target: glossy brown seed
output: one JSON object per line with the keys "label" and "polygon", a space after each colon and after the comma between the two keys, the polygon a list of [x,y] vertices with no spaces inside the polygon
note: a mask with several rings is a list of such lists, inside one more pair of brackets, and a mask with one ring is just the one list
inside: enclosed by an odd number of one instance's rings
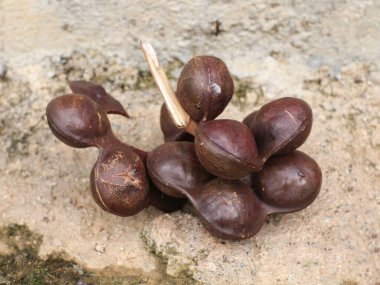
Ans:
{"label": "glossy brown seed", "polygon": [[256,115],[251,125],[251,129],[256,141],[259,153],[263,160],[264,161],[272,155],[286,154],[294,150],[304,143],[310,133],[312,125],[312,112],[308,104],[304,101],[300,99],[288,97],[284,97],[273,101],[263,106]]}
{"label": "glossy brown seed", "polygon": [[287,155],[272,157],[268,160],[261,171],[253,175],[252,182],[253,188],[257,191],[258,195],[264,202],[272,207],[270,210],[271,213],[282,213],[298,211],[310,205],[315,199],[319,193],[322,180],[322,173],[317,163],[309,156],[299,151],[295,151]]}
{"label": "glossy brown seed", "polygon": [[215,120],[207,122],[199,122],[195,133],[195,147],[197,155],[202,165],[210,172],[219,177],[226,179],[238,179],[243,177],[254,171],[258,171],[261,167],[261,162],[258,156],[256,144],[251,132],[247,126],[237,121],[231,120]]}
{"label": "glossy brown seed", "polygon": [[120,216],[128,216],[135,215],[147,206],[149,201],[148,195],[149,193],[149,182],[146,175],[144,164],[140,156],[126,145],[120,144],[107,150],[101,150],[98,160],[91,173],[91,187],[93,196],[95,200],[104,210]]}
{"label": "glossy brown seed", "polygon": [[206,184],[197,194],[188,195],[190,200],[194,206],[199,216],[202,223],[211,234],[220,238],[234,240],[240,240],[249,238],[256,234],[261,228],[265,222],[267,215],[266,209],[262,207],[262,203],[257,198],[250,187],[244,182],[237,180],[225,180],[217,178]]}
{"label": "glossy brown seed", "polygon": [[114,114],[118,114],[124,116],[128,118],[129,116],[123,107],[120,102],[115,99],[109,94],[108,94],[102,86],[91,82],[85,81],[71,81],[69,84],[70,89],[75,93],[85,95],[89,97],[99,104],[103,109],[107,113]]}
{"label": "glossy brown seed", "polygon": [[95,146],[101,143],[103,139],[110,131],[110,125],[105,112],[103,110],[97,103],[88,97],[83,95],[72,94],[58,97],[52,100],[48,105],[46,111],[47,119],[49,126],[56,137],[66,144],[73,147],[84,147]]}
{"label": "glossy brown seed", "polygon": [[160,145],[148,154],[147,163],[148,172],[153,182],[161,191],[170,196],[180,198],[186,197],[186,193],[192,189],[199,189],[207,182],[211,180],[214,177],[204,169],[198,160],[195,153],[194,144],[190,142],[171,142]]}
{"label": "glossy brown seed", "polygon": [[232,78],[225,63],[218,58],[211,56],[196,56],[185,65],[180,75],[177,86],[177,96],[182,106],[192,119],[197,122],[203,120],[212,120],[222,113],[228,103],[231,99],[233,94],[234,86]]}
{"label": "glossy brown seed", "polygon": [[161,108],[160,117],[160,123],[161,129],[164,135],[164,140],[165,142],[178,141],[188,141],[192,142],[194,141],[194,137],[190,134],[185,131],[185,130],[177,128],[173,122],[172,117],[171,119],[170,115],[164,103]]}

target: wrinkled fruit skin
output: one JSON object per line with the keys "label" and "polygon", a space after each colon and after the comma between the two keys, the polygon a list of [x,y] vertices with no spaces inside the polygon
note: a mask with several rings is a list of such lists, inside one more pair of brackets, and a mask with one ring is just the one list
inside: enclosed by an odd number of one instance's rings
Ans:
{"label": "wrinkled fruit skin", "polygon": [[253,175],[252,181],[253,187],[257,192],[258,196],[267,204],[274,207],[274,211],[283,213],[301,210],[311,204],[319,194],[322,181],[322,173],[317,163],[310,157],[304,153],[299,151],[295,151],[286,155],[273,157],[268,160],[261,171]]}
{"label": "wrinkled fruit skin", "polygon": [[195,153],[194,144],[190,142],[170,142],[161,145],[148,154],[147,161],[147,166],[148,172],[154,184],[164,193],[170,196],[180,198],[187,197],[187,193],[191,191],[198,191],[207,182],[211,180],[214,177],[204,169],[198,160]]}
{"label": "wrinkled fruit skin", "polygon": [[93,146],[97,145],[102,138],[106,136],[110,131],[110,125],[105,113],[95,101],[84,95],[70,94],[72,95],[63,95],[52,100],[48,105],[46,110],[47,120],[50,128],[57,138],[66,144],[73,147],[79,148]]}
{"label": "wrinkled fruit skin", "polygon": [[289,97],[285,97],[273,101],[263,106],[257,113],[251,125],[251,129],[257,144],[259,153],[263,158],[265,160],[273,155],[279,155],[288,153],[294,150],[304,143],[310,133],[312,125],[312,113],[311,109],[307,103],[301,99]]}
{"label": "wrinkled fruit skin", "polygon": [[212,121],[199,123],[195,133],[195,143],[197,155],[201,163],[208,171],[217,176],[226,179],[238,179],[246,176],[253,171],[258,171],[261,167],[261,162],[258,157],[257,148],[255,141],[249,128],[245,125],[237,121],[231,120],[214,120]]}
{"label": "wrinkled fruit skin", "polygon": [[225,63],[218,58],[211,56],[197,56],[190,60],[183,69],[180,75],[177,86],[177,96],[182,106],[194,121],[198,122],[202,120],[205,121],[211,120],[217,117],[225,108],[231,99],[234,91],[234,86],[232,78]]}
{"label": "wrinkled fruit skin", "polygon": [[147,206],[148,202],[149,186],[149,182],[146,176],[144,164],[139,155],[126,146],[122,149],[109,151],[101,151],[98,161],[95,165],[91,173],[91,188],[94,199],[104,210],[120,216],[128,216],[135,215]]}
{"label": "wrinkled fruit skin", "polygon": [[222,239],[239,240],[249,238],[257,233],[265,222],[267,215],[265,210],[249,186],[243,182],[238,180],[230,181],[232,180],[214,179],[205,185],[196,197],[190,198],[200,218],[202,223],[211,234]]}

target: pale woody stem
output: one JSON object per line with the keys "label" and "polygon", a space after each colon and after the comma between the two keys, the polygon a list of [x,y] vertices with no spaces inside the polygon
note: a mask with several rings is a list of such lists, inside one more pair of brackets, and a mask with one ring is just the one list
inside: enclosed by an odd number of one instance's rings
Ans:
{"label": "pale woody stem", "polygon": [[191,120],[190,116],[184,110],[170,85],[167,77],[159,61],[154,49],[150,43],[141,43],[142,50],[147,61],[154,79],[165,102],[166,106],[173,121],[178,128],[185,128],[187,132],[188,132],[194,135],[195,128],[196,126],[195,122]]}

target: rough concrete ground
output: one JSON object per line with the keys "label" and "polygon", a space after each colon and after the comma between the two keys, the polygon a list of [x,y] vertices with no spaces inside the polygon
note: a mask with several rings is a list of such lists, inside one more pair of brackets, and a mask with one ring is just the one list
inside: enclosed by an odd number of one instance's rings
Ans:
{"label": "rough concrete ground", "polygon": [[[380,54],[378,43],[380,39],[380,4],[376,1],[259,1],[253,6],[249,1],[210,3],[200,0],[187,3],[146,1],[131,4],[109,1],[107,12],[101,0],[95,4],[76,2],[68,4],[57,1],[21,1],[15,6],[12,1],[3,0],[0,12],[2,23],[0,78],[0,225],[24,224],[43,237],[39,253],[43,259],[57,252],[87,268],[104,269],[115,274],[140,276],[139,283],[198,284],[380,284]],[[136,40],[141,37],[152,40],[156,44],[174,84],[182,64],[194,54],[208,53],[221,56],[236,77],[238,95],[221,117],[240,119],[270,100],[283,96],[299,96],[310,104],[314,113],[314,124],[310,138],[302,149],[317,160],[323,172],[324,178],[320,196],[309,208],[298,213],[272,217],[256,236],[244,242],[227,242],[211,237],[192,214],[191,206],[169,215],[150,208],[133,217],[123,218],[113,216],[100,210],[91,198],[89,187],[89,173],[97,155],[96,149],[72,149],[55,139],[48,128],[44,114],[47,103],[53,98],[67,92],[66,80],[85,79],[101,83],[126,107],[132,118],[111,117],[115,132],[125,141],[148,151],[162,142],[158,121],[161,99],[149,76]],[[0,242],[0,256],[10,254],[9,249]],[[78,16],[84,13],[94,22],[80,20]],[[221,22],[220,33],[216,35],[216,20]],[[157,17],[169,11],[170,17]],[[198,21],[194,19],[193,14],[201,15]],[[129,57],[125,56],[126,44]],[[139,17],[148,21],[136,21]]]}

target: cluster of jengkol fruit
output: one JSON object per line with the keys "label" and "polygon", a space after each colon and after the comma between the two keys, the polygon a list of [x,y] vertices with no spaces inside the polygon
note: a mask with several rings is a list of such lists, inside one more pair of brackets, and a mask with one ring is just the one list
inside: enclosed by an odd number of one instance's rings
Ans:
{"label": "cluster of jengkol fruit", "polygon": [[224,62],[213,56],[198,56],[186,64],[178,80],[176,96],[184,110],[191,117],[186,127],[180,130],[173,122],[171,110],[163,105],[160,120],[165,142],[148,153],[122,142],[115,137],[106,114],[113,113],[129,117],[121,104],[109,95],[101,86],[83,81],[70,82],[70,87],[74,94],[66,95],[53,99],[47,107],[47,117],[50,128],[57,138],[72,147],[99,147],[99,157],[91,172],[91,188],[94,199],[103,209],[117,215],[124,216],[134,215],[149,205],[168,212],[180,209],[187,199],[192,205],[201,222],[210,233],[217,237],[233,240],[247,239],[258,232],[269,214],[294,212],[305,208],[313,202],[319,193],[322,177],[319,166],[312,158],[296,149],[304,143],[310,132],[312,124],[312,112],[307,103],[300,99],[287,97],[272,101],[246,117],[242,122],[224,119],[215,119],[225,109],[233,94],[233,81]]}

